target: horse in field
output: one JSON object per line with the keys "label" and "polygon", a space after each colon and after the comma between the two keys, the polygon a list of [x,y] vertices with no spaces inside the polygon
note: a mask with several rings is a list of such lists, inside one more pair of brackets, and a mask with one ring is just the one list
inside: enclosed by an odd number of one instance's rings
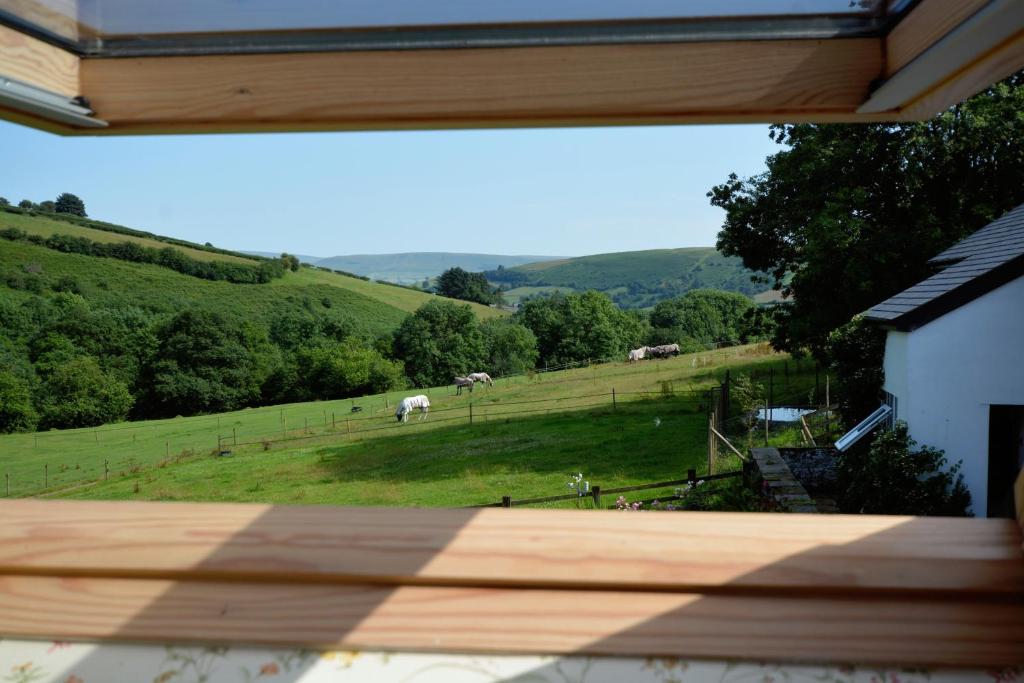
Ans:
{"label": "horse in field", "polygon": [[637,349],[631,350],[628,355],[628,360],[630,363],[639,361],[644,359],[646,355],[650,348],[645,346]]}
{"label": "horse in field", "polygon": [[653,358],[664,358],[677,355],[680,353],[680,348],[678,344],[668,344],[648,348],[648,354]]}
{"label": "horse in field", "polygon": [[400,401],[397,407],[395,415],[399,422],[407,422],[409,414],[415,409],[419,409],[421,414],[419,418],[421,420],[426,419],[430,405],[428,397],[424,395],[418,395],[405,398]]}
{"label": "horse in field", "polygon": [[468,387],[471,393],[473,390],[474,380],[469,377],[460,377],[456,376],[454,379],[454,384],[457,390],[455,395],[461,395],[463,387]]}
{"label": "horse in field", "polygon": [[493,386],[494,382],[492,378],[486,373],[482,372],[475,373],[471,373],[466,377],[475,382],[479,382],[486,383],[490,386]]}

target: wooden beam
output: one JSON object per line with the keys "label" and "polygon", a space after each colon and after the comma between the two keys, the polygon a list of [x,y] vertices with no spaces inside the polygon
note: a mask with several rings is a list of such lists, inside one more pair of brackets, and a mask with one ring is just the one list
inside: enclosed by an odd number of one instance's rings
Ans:
{"label": "wooden beam", "polygon": [[886,114],[861,117],[853,113],[883,68],[881,40],[875,38],[820,41],[764,41],[676,44],[215,56],[84,60],[81,83],[99,117],[111,123],[111,133],[156,132],[476,127],[732,121],[830,120],[881,120]]}
{"label": "wooden beam", "polygon": [[79,95],[79,59],[76,55],[4,26],[0,25],[0,75],[15,79],[49,91],[72,97]]}
{"label": "wooden beam", "polygon": [[1024,564],[1020,550],[1021,532],[1011,520],[917,518],[885,516],[756,515],[721,513],[647,515],[640,535],[633,518],[611,511],[549,511],[376,509],[217,504],[119,503],[25,500],[0,502],[0,574],[67,576],[117,576],[238,581],[407,585],[456,585],[656,591],[738,591],[776,594],[886,592],[927,595],[948,591],[982,597],[1024,595]]}
{"label": "wooden beam", "polygon": [[987,4],[990,0],[923,0],[891,30],[885,41],[886,60],[885,69],[885,76],[890,77]]}
{"label": "wooden beam", "polygon": [[675,593],[595,592],[432,587],[327,586],[189,582],[92,578],[0,577],[0,635],[19,637],[168,643],[241,644],[311,648],[634,656],[902,665],[959,666],[991,669],[1021,664],[1024,659],[1024,605],[1018,602],[966,603],[950,600],[851,600],[820,598],[762,598]]}
{"label": "wooden beam", "polygon": [[903,106],[902,112],[903,118],[921,120],[927,119],[983,90],[992,84],[1010,76],[1024,68],[1024,30],[1005,42],[997,46],[977,60],[961,69],[937,86],[914,101]]}

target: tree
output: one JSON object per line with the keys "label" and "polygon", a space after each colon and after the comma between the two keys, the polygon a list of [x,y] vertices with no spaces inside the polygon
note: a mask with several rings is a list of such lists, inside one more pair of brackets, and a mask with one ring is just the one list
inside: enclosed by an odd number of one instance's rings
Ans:
{"label": "tree", "polygon": [[0,433],[8,433],[34,430],[38,418],[31,399],[31,391],[29,383],[11,372],[5,370],[0,372]]}
{"label": "tree", "polygon": [[860,444],[839,456],[839,490],[843,492],[839,502],[842,511],[848,513],[918,515],[968,516],[972,498],[959,473],[960,462],[948,469],[943,451],[925,446],[915,449],[917,443],[909,437],[906,423],[898,421],[892,430],[881,431],[868,448],[862,448]]}
{"label": "tree", "polygon": [[24,199],[19,202],[18,207],[22,209],[30,210],[35,206],[33,202],[27,199]]}
{"label": "tree", "polygon": [[298,364],[304,371],[304,381],[313,399],[325,400],[385,392],[403,386],[403,368],[399,362],[387,360],[375,349],[363,347],[356,339],[349,339],[342,342],[323,341],[314,346],[304,348],[297,353]]}
{"label": "tree", "polygon": [[531,330],[537,339],[540,362],[545,365],[555,365],[576,361],[625,357],[628,348],[640,345],[644,332],[640,319],[618,309],[606,295],[595,291],[588,291],[583,293],[557,294],[553,296],[533,300],[523,303],[513,319]]}
{"label": "tree", "polygon": [[34,207],[39,211],[49,213],[53,213],[56,211],[56,207],[55,202],[49,200],[45,200]]}
{"label": "tree", "polygon": [[10,206],[10,204],[9,200],[4,197],[0,196],[0,207],[5,207]]}
{"label": "tree", "polygon": [[108,422],[124,420],[133,404],[133,399],[126,385],[102,370],[96,359],[89,356],[80,356],[53,368],[40,389],[41,396],[38,402],[41,414],[40,427],[44,429],[54,428],[58,429],[97,426]]}
{"label": "tree", "polygon": [[296,273],[301,267],[301,261],[295,256],[285,252],[281,254],[280,260],[284,263],[286,268]]}
{"label": "tree", "polygon": [[791,297],[779,310],[773,344],[784,351],[810,350],[827,363],[830,334],[857,314],[932,274],[928,259],[1024,200],[1024,75],[1024,71],[923,123],[773,125],[769,135],[785,148],[768,158],[766,173],[741,180],[735,173],[708,193],[712,204],[727,211],[717,246],[725,254],[741,257],[748,268],[769,273],[775,287]]}
{"label": "tree", "polygon": [[261,394],[261,385],[271,371],[267,361],[266,332],[254,328],[226,315],[204,311],[185,310],[160,327],[157,333],[160,342],[152,359],[144,371],[142,385],[147,388],[147,412],[152,415],[173,416],[178,414],[204,412],[222,412],[237,409],[257,402]]}
{"label": "tree", "polygon": [[537,342],[536,338],[529,328],[506,319],[492,318],[481,323],[481,330],[484,336],[487,359],[485,363],[486,371],[495,376],[520,374],[534,368],[538,357]]}
{"label": "tree", "polygon": [[78,197],[69,193],[62,193],[57,197],[54,208],[57,213],[63,213],[75,215],[82,217],[87,217],[87,215],[84,202]]}
{"label": "tree", "polygon": [[472,309],[467,304],[458,304],[448,301],[431,301],[421,307],[414,313],[406,317],[395,334],[393,346],[395,357],[404,362],[407,376],[415,386],[421,387],[451,384],[454,376],[467,374],[483,367],[486,357],[484,338]]}
{"label": "tree", "polygon": [[495,298],[493,290],[483,273],[470,273],[458,267],[454,267],[445,271],[438,277],[437,286],[437,293],[447,297],[487,304],[493,303]]}
{"label": "tree", "polygon": [[751,299],[741,294],[716,290],[701,289],[688,292],[681,296],[658,303],[651,313],[650,322],[653,329],[651,343],[655,345],[659,344],[676,343],[693,348],[698,348],[720,341],[740,341],[743,336],[745,318],[754,305]]}

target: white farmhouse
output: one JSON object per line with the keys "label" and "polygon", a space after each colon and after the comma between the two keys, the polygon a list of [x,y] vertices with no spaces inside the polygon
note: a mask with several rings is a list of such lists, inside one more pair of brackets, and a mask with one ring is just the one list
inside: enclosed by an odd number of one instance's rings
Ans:
{"label": "white farmhouse", "polygon": [[1024,208],[1023,204],[932,259],[943,270],[867,311],[865,317],[887,328],[884,368],[886,400],[898,419],[908,422],[910,435],[919,443],[943,449],[951,463],[962,459],[964,480],[972,495],[974,513],[979,516],[1013,517],[1013,484],[1024,463]]}

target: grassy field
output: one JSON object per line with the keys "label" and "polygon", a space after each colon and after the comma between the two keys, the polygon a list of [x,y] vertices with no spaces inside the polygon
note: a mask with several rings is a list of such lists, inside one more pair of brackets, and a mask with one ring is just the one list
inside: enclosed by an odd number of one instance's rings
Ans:
{"label": "grassy field", "polygon": [[[499,380],[497,384],[457,398],[448,387],[426,389],[433,405],[428,420],[397,424],[392,414],[396,400],[416,390],[338,401],[285,405],[210,416],[119,424],[94,429],[0,436],[0,476],[10,475],[11,496],[36,495],[45,490],[66,497],[113,499],[242,501],[384,505],[450,506],[492,502],[507,494],[519,498],[565,493],[566,476],[576,471],[605,488],[685,477],[688,468],[706,471],[706,390],[726,372],[781,370],[787,358],[753,345],[631,366],[618,363]],[[789,377],[776,383],[776,397],[803,396],[813,384],[813,366],[789,360]],[[736,463],[724,458],[715,470],[735,468]],[[231,456],[216,456],[218,440]]]}
{"label": "grassy field", "polygon": [[[286,274],[285,278],[272,281],[270,286],[326,286],[339,287],[381,302],[407,312],[413,312],[431,299],[446,299],[429,293],[417,291],[403,287],[394,286],[363,280],[312,268],[304,268],[297,272]],[[484,318],[508,315],[499,309],[475,303],[458,301],[461,304],[469,303],[478,317]]]}
{"label": "grassy field", "polygon": [[[26,243],[4,241],[0,246],[0,271],[19,271],[30,265],[41,271],[41,277],[53,280],[62,276],[73,276],[87,301],[97,307],[133,305],[146,310],[170,312],[188,308],[231,312],[247,318],[258,317],[265,319],[286,307],[329,308],[346,313],[372,334],[393,330],[405,317],[407,311],[386,303],[384,297],[394,288],[383,285],[375,285],[389,291],[374,298],[361,293],[362,280],[332,276],[361,284],[353,288],[304,281],[298,274],[289,273],[275,285],[255,285],[206,280],[185,275],[164,267],[60,252]],[[30,298],[29,292],[0,288],[0,295],[17,301]]]}
{"label": "grassy field", "polygon": [[48,237],[54,234],[62,234],[85,238],[102,243],[111,243],[132,242],[141,246],[160,249],[168,247],[172,247],[197,260],[214,261],[223,261],[253,265],[257,260],[240,255],[233,255],[206,251],[143,237],[112,232],[85,227],[61,220],[40,215],[30,216],[3,212],[0,216],[0,228],[14,227],[31,234]]}
{"label": "grassy field", "polygon": [[569,287],[539,286],[528,286],[514,288],[503,292],[503,296],[507,304],[514,305],[519,303],[525,297],[540,294],[552,294],[556,292],[568,293],[576,291]]}
{"label": "grassy field", "polygon": [[[86,285],[106,282],[108,292],[120,299],[123,293],[143,307],[160,307],[180,295],[197,305],[219,308],[234,299],[243,311],[251,306],[259,308],[282,305],[282,295],[292,303],[303,304],[305,298],[320,305],[325,297],[333,304],[344,306],[355,318],[368,321],[367,328],[376,331],[394,328],[408,312],[412,312],[436,296],[430,294],[305,267],[265,285],[239,285],[201,280],[162,267],[58,252],[34,245],[3,241],[0,257],[0,265],[17,269],[29,263],[39,263],[49,272],[59,275],[74,275]],[[193,249],[152,239],[84,227],[44,216],[0,213],[0,228],[12,227],[37,235],[67,234],[106,243],[133,242],[147,247],[164,248],[170,246],[198,260],[218,260],[254,264],[255,260],[244,257]],[[483,318],[505,315],[502,311],[475,303],[471,305],[478,316]],[[87,291],[88,298],[103,298],[102,292]],[[125,291],[119,287],[120,283],[131,284]],[[135,292],[135,282],[142,287]]]}

